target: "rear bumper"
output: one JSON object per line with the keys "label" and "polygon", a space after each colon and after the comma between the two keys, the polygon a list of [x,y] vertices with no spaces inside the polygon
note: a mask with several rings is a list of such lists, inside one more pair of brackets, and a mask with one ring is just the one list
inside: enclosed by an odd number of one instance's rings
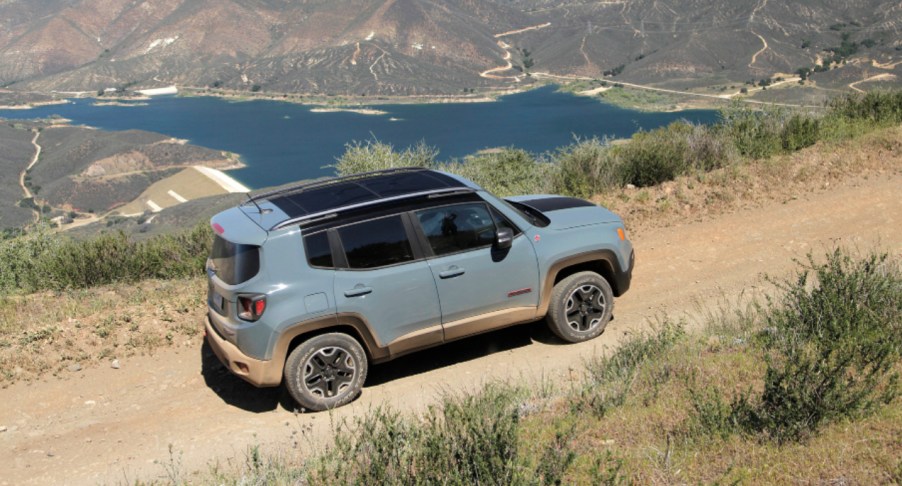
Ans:
{"label": "rear bumper", "polygon": [[205,319],[205,334],[208,342],[214,353],[228,370],[237,376],[258,387],[272,387],[277,386],[281,383],[283,367],[281,363],[277,363],[272,360],[259,360],[248,356],[243,353],[233,344],[224,339],[213,326],[208,315]]}

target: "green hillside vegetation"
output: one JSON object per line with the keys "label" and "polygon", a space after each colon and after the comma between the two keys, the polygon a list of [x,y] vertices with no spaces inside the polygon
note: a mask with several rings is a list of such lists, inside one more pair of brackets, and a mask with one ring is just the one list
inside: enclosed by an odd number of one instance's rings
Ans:
{"label": "green hillside vegetation", "polygon": [[211,470],[204,481],[213,484],[622,484],[685,483],[750,484],[798,482],[813,479],[868,484],[900,482],[902,475],[898,437],[902,434],[902,407],[898,407],[899,373],[902,369],[902,278],[898,263],[880,254],[859,255],[840,248],[821,257],[809,257],[790,278],[774,280],[780,292],[769,301],[711,312],[701,332],[688,334],[681,323],[665,319],[650,333],[632,336],[616,349],[587,361],[581,377],[566,384],[491,384],[473,394],[451,395],[416,418],[381,407],[353,420],[337,424],[333,442],[312,457],[262,456],[256,447],[248,451],[246,463],[235,470]]}
{"label": "green hillside vegetation", "polygon": [[[529,193],[556,193],[586,198],[626,187],[649,187],[689,174],[701,174],[720,168],[736,167],[779,154],[793,152],[821,141],[838,142],[878,129],[902,123],[902,90],[846,96],[833,100],[823,113],[811,113],[780,110],[756,111],[737,105],[723,111],[720,123],[709,126],[677,121],[663,128],[636,133],[627,144],[614,144],[598,139],[582,140],[552,153],[537,155],[515,148],[475,155],[445,163],[437,162],[437,150],[422,144],[398,151],[389,145],[376,141],[352,143],[334,165],[339,175],[402,166],[433,167],[462,175],[501,196]],[[18,293],[88,287],[122,281],[129,282],[145,278],[177,278],[201,274],[212,236],[204,223],[191,230],[175,235],[165,235],[138,242],[124,233],[110,233],[95,239],[76,241],[60,238],[46,230],[36,229],[26,236],[0,241],[0,292]]]}

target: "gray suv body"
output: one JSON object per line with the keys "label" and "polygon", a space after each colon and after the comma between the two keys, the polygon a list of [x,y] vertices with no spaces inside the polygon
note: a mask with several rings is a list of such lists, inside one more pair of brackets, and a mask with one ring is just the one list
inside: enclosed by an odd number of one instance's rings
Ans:
{"label": "gray suv body", "polygon": [[256,386],[279,386],[283,381],[291,394],[306,410],[321,410],[346,404],[359,394],[370,364],[486,331],[546,318],[553,332],[569,343],[587,340],[601,334],[612,315],[614,297],[628,291],[635,257],[621,218],[606,209],[579,199],[545,195],[519,196],[502,200],[462,177],[432,170],[403,168],[311,183],[253,196],[244,204],[217,214],[210,222],[217,235],[207,267],[209,282],[206,335],[211,348],[230,371]]}

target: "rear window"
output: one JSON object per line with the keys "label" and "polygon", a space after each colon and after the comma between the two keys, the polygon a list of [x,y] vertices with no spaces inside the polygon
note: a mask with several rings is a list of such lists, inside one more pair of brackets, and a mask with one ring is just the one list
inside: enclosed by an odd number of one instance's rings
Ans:
{"label": "rear window", "polygon": [[254,277],[259,271],[259,246],[235,244],[216,235],[211,254],[211,258],[214,272],[223,282],[229,285],[235,285],[246,281]]}
{"label": "rear window", "polygon": [[349,267],[353,269],[363,269],[381,267],[410,261],[414,259],[410,243],[400,216],[393,216],[350,225],[338,229]]}

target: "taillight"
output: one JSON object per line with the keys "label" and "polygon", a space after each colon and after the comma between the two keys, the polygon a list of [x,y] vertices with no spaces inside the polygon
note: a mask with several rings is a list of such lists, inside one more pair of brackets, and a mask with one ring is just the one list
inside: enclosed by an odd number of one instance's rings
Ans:
{"label": "taillight", "polygon": [[240,295],[238,298],[238,317],[246,321],[256,321],[264,314],[266,307],[266,295]]}

